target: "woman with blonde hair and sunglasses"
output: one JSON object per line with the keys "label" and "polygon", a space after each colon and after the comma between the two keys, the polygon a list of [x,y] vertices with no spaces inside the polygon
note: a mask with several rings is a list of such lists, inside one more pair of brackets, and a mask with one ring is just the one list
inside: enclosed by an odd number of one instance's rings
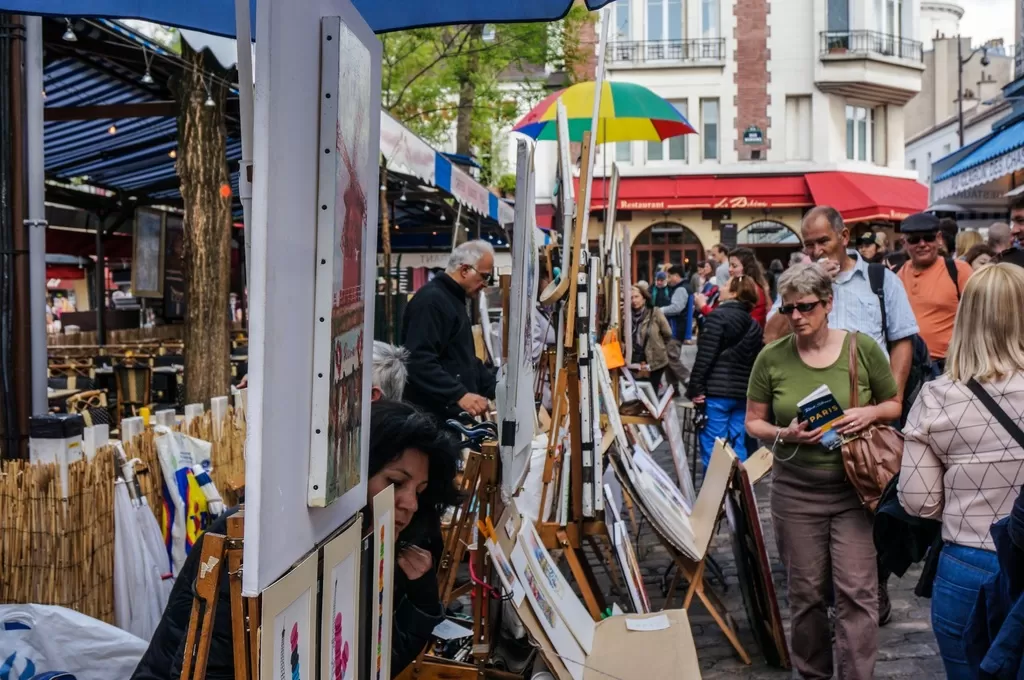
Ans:
{"label": "woman with blonde hair and sunglasses", "polygon": [[[771,511],[780,555],[786,571],[792,624],[791,643],[793,666],[807,680],[831,679],[834,669],[839,680],[868,680],[873,677],[878,645],[878,577],[871,518],[844,472],[841,450],[822,446],[823,430],[798,419],[798,403],[825,384],[845,413],[833,423],[838,433],[853,435],[872,425],[898,420],[901,410],[896,385],[885,354],[871,336],[830,328],[828,318],[833,306],[833,284],[830,275],[818,264],[793,265],[779,278],[780,313],[788,319],[792,333],[766,346],[754,363],[747,391],[746,429],[750,436],[769,443],[774,453]],[[830,581],[835,595],[835,653],[825,604]],[[851,407],[850,349],[854,341],[858,408]]]}
{"label": "woman with blonde hair and sunglasses", "polygon": [[924,385],[908,417],[899,488],[900,501],[909,514],[942,521],[943,546],[934,583],[931,610],[932,626],[949,679],[975,677],[967,661],[963,643],[964,631],[983,582],[999,570],[990,526],[1010,513],[1024,480],[1024,434],[1019,431],[1024,422],[1024,296],[1024,268],[1004,263],[980,268],[967,283],[956,315],[944,375]]}

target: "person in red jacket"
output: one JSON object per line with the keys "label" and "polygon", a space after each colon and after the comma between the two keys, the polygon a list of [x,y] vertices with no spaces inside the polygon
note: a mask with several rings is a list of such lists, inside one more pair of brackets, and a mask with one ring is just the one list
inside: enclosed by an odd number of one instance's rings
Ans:
{"label": "person in red jacket", "polygon": [[757,285],[758,301],[751,311],[752,318],[764,329],[766,322],[769,305],[768,296],[768,285],[762,268],[751,249],[743,247],[733,249],[729,253],[729,272],[730,278],[736,278],[740,276],[749,276],[753,278]]}

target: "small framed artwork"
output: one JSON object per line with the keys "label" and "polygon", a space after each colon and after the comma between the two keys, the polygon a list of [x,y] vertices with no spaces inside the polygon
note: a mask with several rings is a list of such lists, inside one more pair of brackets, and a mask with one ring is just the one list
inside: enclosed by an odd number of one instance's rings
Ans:
{"label": "small framed artwork", "polygon": [[316,599],[318,584],[318,555],[314,552],[264,591],[262,595],[262,617],[263,627],[260,657],[260,677],[264,680],[313,680],[315,673],[314,655],[316,647],[313,639],[316,629]]}
{"label": "small framed artwork", "polygon": [[131,288],[133,297],[154,298],[163,297],[164,275],[164,240],[164,213],[144,210],[138,210],[136,218],[133,245],[132,272]]}
{"label": "small framed artwork", "polygon": [[360,603],[360,538],[363,514],[358,513],[348,528],[323,547],[323,568],[324,580],[322,588],[323,596],[321,622],[321,674],[328,680],[350,680],[357,676],[359,646],[358,615]]}
{"label": "small framed artwork", "polygon": [[390,680],[391,639],[393,606],[393,576],[396,539],[394,517],[394,488],[390,486],[373,498],[374,528],[373,578],[372,603],[370,665],[370,680]]}

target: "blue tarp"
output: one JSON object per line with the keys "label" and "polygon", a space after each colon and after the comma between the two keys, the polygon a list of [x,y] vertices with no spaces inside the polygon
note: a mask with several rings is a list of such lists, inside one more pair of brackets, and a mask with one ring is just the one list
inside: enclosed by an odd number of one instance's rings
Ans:
{"label": "blue tarp", "polygon": [[[506,23],[528,21],[551,21],[565,16],[572,4],[572,0],[506,0],[495,2],[484,0],[448,0],[432,2],[428,0],[353,0],[353,4],[376,33],[422,26],[473,23]],[[130,19],[138,19],[232,37],[236,34],[234,0],[0,0],[0,11],[23,14]],[[598,9],[612,0],[586,0],[590,9]],[[255,36],[256,0],[251,0],[251,16]]]}
{"label": "blue tarp", "polygon": [[981,142],[974,150],[938,176],[933,181],[937,183],[949,179],[1024,146],[1024,119],[991,134],[987,140]]}

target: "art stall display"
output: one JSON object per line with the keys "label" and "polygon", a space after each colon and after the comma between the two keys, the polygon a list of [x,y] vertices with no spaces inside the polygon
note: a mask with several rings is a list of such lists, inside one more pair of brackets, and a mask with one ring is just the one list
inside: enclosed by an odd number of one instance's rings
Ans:
{"label": "art stall display", "polygon": [[393,603],[393,584],[396,536],[395,531],[394,504],[394,487],[390,486],[373,498],[373,549],[372,560],[373,568],[372,607],[370,639],[370,680],[390,680],[391,676],[390,670]]}
{"label": "art stall display", "polygon": [[260,656],[260,680],[312,680],[315,676],[315,661],[316,603],[318,584],[318,555],[313,553],[263,592],[261,613],[262,625]]}
{"label": "art stall display", "polygon": [[738,463],[733,471],[731,484],[725,500],[725,509],[732,536],[732,542],[737,568],[737,576],[751,630],[766,661],[771,666],[786,669],[790,668],[789,653],[758,508],[753,483],[743,463]]}
{"label": "art stall display", "polygon": [[497,385],[500,450],[502,469],[502,492],[509,497],[516,493],[524,480],[529,466],[532,442],[535,435],[536,409],[534,398],[535,375],[532,353],[534,308],[537,299],[538,257],[534,237],[534,210],[535,180],[533,164],[535,145],[521,139],[518,143],[517,192],[524,200],[517,202],[514,228],[512,274],[509,306],[507,362],[499,369]]}
{"label": "art stall display", "polygon": [[323,546],[323,570],[320,657],[321,676],[327,680],[352,680],[356,677],[359,664],[359,625],[358,614],[360,610],[360,538],[363,514],[356,515],[350,527]]}
{"label": "art stall display", "polygon": [[651,611],[650,604],[643,578],[630,538],[627,526],[622,520],[609,485],[605,485],[604,490],[606,501],[606,507],[611,508],[611,537],[615,553],[616,561],[626,582],[631,604],[635,613],[647,613]]}
{"label": "art stall display", "polygon": [[499,544],[492,538],[487,538],[485,544],[505,593],[511,596],[513,604],[517,607],[521,605],[525,596],[525,590],[516,575],[509,559]]}
{"label": "art stall display", "polygon": [[164,213],[145,210],[137,211],[133,247],[131,288],[133,298],[163,298],[165,245]]}
{"label": "art stall display", "polygon": [[[621,224],[621,231],[622,235],[620,241],[621,252],[620,261],[622,265],[622,285],[620,286],[622,294],[622,310],[630,309],[631,290],[633,282],[631,255],[629,247],[629,224]],[[623,323],[624,357],[627,365],[632,363],[632,315],[623,313]]]}
{"label": "art stall display", "polygon": [[597,258],[589,258],[586,267],[577,274],[576,316],[577,348],[579,363],[579,394],[581,431],[580,435],[583,477],[582,484],[582,509],[584,517],[592,518],[603,505],[603,494],[600,488],[600,456],[595,454],[597,445],[600,440],[597,393],[597,378],[594,374],[592,356],[601,350],[596,347],[596,319],[592,312],[596,305],[596,270],[599,266]]}
{"label": "art stall display", "polygon": [[367,259],[375,262],[375,225],[368,222],[368,203],[377,193],[377,165],[365,162],[373,153],[370,136],[373,113],[370,82],[372,54],[341,18],[325,18],[322,23],[324,62],[322,67],[321,142],[325,152],[321,158],[317,236],[316,318],[314,336],[314,362],[317,375],[314,385],[308,504],[315,507],[324,507],[352,492],[362,498],[366,467],[362,456],[369,405],[368,391],[371,378],[371,361],[367,360],[371,338],[367,338],[367,294],[375,290],[365,279]]}
{"label": "art stall display", "polygon": [[673,407],[665,410],[661,418],[664,435],[668,442],[677,478],[678,487],[687,501],[692,505],[696,499],[696,492],[690,468],[687,464],[687,456],[685,446],[683,442],[683,431],[678,409]]}

